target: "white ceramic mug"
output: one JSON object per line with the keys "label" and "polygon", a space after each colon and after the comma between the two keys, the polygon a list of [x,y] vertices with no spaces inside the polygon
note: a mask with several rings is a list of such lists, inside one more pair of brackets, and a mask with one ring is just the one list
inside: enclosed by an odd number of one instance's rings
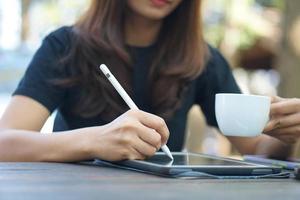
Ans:
{"label": "white ceramic mug", "polygon": [[227,136],[231,136],[252,137],[257,136],[262,133],[265,126],[269,119],[270,106],[271,102],[271,98],[266,96],[250,95],[240,94],[224,93],[216,94],[215,109],[216,117],[220,131]]}

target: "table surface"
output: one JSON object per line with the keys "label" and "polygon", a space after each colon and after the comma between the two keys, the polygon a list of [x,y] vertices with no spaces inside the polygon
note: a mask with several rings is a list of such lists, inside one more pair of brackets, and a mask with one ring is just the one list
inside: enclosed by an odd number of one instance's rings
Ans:
{"label": "table surface", "polygon": [[0,200],[13,199],[126,199],[141,199],[145,200],[149,199],[153,200],[166,199],[220,199],[224,200],[245,199],[249,199],[253,200],[260,199],[284,200],[291,199],[300,199],[300,181],[292,179],[271,179],[249,180],[223,180],[207,179],[189,180],[164,178],[126,170],[96,166],[91,166],[76,164],[52,163],[0,163]]}

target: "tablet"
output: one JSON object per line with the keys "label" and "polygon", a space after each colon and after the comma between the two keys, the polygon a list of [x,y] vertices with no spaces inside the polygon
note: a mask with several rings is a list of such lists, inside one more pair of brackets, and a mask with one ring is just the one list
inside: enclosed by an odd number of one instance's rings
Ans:
{"label": "tablet", "polygon": [[186,153],[182,152],[172,153],[174,160],[172,160],[163,153],[159,152],[152,157],[148,159],[144,160],[129,160],[118,162],[117,164],[121,165],[146,172],[164,175],[169,175],[176,174],[184,172],[194,171],[201,172],[214,175],[235,176],[242,176],[263,175],[276,174],[281,172],[281,167],[266,166],[258,164],[248,163],[243,161],[202,154],[190,153]]}

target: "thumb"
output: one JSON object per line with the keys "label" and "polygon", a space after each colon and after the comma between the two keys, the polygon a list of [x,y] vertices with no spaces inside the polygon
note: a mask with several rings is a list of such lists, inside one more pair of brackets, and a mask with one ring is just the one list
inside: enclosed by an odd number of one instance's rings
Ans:
{"label": "thumb", "polygon": [[284,100],[285,100],[285,99],[278,96],[271,96],[271,103],[275,103],[280,102]]}

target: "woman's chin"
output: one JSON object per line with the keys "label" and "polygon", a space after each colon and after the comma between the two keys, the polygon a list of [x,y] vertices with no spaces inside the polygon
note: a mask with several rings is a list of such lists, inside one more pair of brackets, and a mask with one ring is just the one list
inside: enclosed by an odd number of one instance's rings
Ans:
{"label": "woman's chin", "polygon": [[128,6],[132,12],[145,18],[153,20],[161,20],[168,16],[171,12],[175,10],[181,2],[181,0],[172,0],[174,1],[166,0],[127,0]]}

